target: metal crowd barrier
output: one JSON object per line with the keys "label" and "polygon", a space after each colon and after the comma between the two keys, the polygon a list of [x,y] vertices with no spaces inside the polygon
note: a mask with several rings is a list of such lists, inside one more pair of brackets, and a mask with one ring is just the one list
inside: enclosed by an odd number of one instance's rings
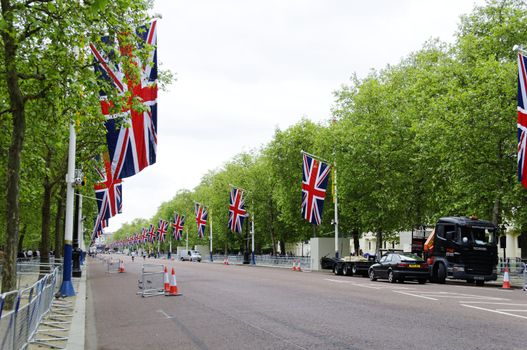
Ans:
{"label": "metal crowd barrier", "polygon": [[107,273],[118,273],[119,271],[120,261],[119,259],[115,260],[111,258],[110,258],[106,260],[107,266]]}
{"label": "metal crowd barrier", "polygon": [[[311,257],[301,257],[262,255],[255,255],[255,262],[257,266],[261,266],[283,268],[292,268],[294,264],[299,265],[303,271],[311,271],[312,265],[311,261]],[[243,264],[243,255],[213,255],[213,262],[222,264],[227,257],[230,264]],[[201,261],[209,262],[210,261],[206,258]]]}
{"label": "metal crowd barrier", "polygon": [[[55,289],[59,288],[58,282],[60,273],[59,267],[54,267],[50,272],[46,274],[36,282],[29,287],[1,294],[0,295],[0,349],[11,350],[26,349],[33,338],[44,316],[50,311],[55,293]],[[21,266],[22,269],[27,269],[27,266]]]}
{"label": "metal crowd barrier", "polygon": [[164,295],[164,272],[165,266],[161,264],[143,264],[140,278],[138,281],[138,292],[135,294],[139,294],[143,297],[147,297],[160,295]]}

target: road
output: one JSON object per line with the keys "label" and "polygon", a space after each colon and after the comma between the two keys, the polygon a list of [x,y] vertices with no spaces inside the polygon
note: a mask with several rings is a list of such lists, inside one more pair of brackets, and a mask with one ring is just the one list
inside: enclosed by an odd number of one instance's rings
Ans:
{"label": "road", "polygon": [[[382,281],[372,282],[362,277],[335,276],[327,272],[300,273],[282,269],[189,262],[168,262],[169,267],[175,267],[178,288],[184,295],[176,297],[160,296],[145,298],[136,295],[138,278],[143,260],[139,259],[132,263],[129,257],[124,257],[126,272],[122,274],[107,274],[99,261],[89,259],[86,344],[87,349],[307,349],[455,349],[527,349],[527,293],[517,289],[511,290],[454,283],[444,285],[430,284],[421,285],[411,282],[392,284]],[[167,263],[162,260],[147,259],[147,262]]]}

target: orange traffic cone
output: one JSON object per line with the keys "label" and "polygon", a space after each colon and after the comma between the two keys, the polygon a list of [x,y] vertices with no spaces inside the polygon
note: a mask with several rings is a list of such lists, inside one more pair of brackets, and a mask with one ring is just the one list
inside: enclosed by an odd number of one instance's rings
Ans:
{"label": "orange traffic cone", "polygon": [[118,272],[120,273],[124,273],[125,271],[124,266],[124,262],[121,260],[119,260],[119,267]]}
{"label": "orange traffic cone", "polygon": [[170,291],[169,278],[167,268],[165,265],[164,272],[164,290],[165,292],[169,292]]}
{"label": "orange traffic cone", "polygon": [[296,265],[296,261],[293,261],[292,270],[293,271],[297,271]]}
{"label": "orange traffic cone", "polygon": [[229,265],[228,257],[224,259],[224,265]]}
{"label": "orange traffic cone", "polygon": [[174,268],[172,268],[170,284],[169,292],[164,294],[166,295],[164,296],[177,296],[182,295],[182,294],[178,292],[178,290],[175,273]]}
{"label": "orange traffic cone", "polygon": [[296,271],[301,272],[302,272],[300,260],[298,260],[297,269]]}
{"label": "orange traffic cone", "polygon": [[508,267],[506,265],[504,273],[503,282],[502,288],[505,289],[509,289],[511,288],[510,284],[509,275]]}

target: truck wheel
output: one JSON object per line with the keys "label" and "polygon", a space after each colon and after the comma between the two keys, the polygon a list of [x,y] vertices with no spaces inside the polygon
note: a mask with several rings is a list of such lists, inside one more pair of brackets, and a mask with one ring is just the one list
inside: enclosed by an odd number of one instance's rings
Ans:
{"label": "truck wheel", "polygon": [[425,284],[426,283],[426,279],[418,279],[418,283],[421,284]]}
{"label": "truck wheel", "polygon": [[396,279],[395,278],[392,270],[390,270],[388,274],[388,281],[391,283],[395,283],[396,281]]}
{"label": "truck wheel", "polygon": [[338,264],[335,264],[334,267],[334,274],[337,275],[341,275],[342,273],[342,269],[339,268]]}
{"label": "truck wheel", "polygon": [[357,273],[357,268],[355,264],[353,264],[352,269],[352,275],[356,275]]}
{"label": "truck wheel", "polygon": [[369,278],[371,281],[375,281],[378,279],[375,276],[373,269],[370,269],[369,272]]}
{"label": "truck wheel", "polygon": [[479,286],[484,286],[484,282],[486,281],[483,280],[476,280],[476,285]]}
{"label": "truck wheel", "polygon": [[436,279],[437,283],[444,284],[446,279],[446,270],[444,264],[440,263],[439,263],[437,267],[436,274]]}
{"label": "truck wheel", "polygon": [[342,267],[343,275],[344,275],[348,276],[350,273],[349,269],[348,268],[347,264],[344,264],[343,269]]}

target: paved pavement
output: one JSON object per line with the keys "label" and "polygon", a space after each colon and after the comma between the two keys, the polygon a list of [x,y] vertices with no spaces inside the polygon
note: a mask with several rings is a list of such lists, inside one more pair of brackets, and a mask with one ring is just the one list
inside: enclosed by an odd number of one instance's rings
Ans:
{"label": "paved pavement", "polygon": [[248,349],[322,349],[419,348],[423,346],[438,349],[467,348],[473,349],[526,348],[522,336],[527,315],[527,294],[519,289],[503,290],[494,285],[483,287],[457,283],[419,285],[415,283],[391,284],[384,282],[370,282],[367,278],[335,276],[328,272],[300,273],[279,269],[197,263],[157,261],[176,268],[178,285],[184,296],[174,298],[160,297],[142,298],[136,295],[138,277],[142,259],[131,262],[128,257],[124,257],[126,264],[126,274],[106,274],[102,264],[92,259],[89,264],[87,290],[86,349]]}

